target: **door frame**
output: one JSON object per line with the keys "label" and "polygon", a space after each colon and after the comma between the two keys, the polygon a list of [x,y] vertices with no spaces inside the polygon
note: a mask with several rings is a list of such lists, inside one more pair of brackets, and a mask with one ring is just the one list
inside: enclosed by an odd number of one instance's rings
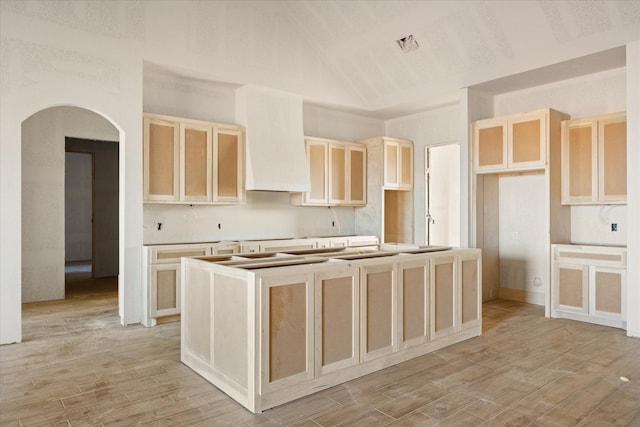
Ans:
{"label": "door frame", "polygon": [[[431,216],[430,207],[431,203],[429,191],[430,189],[430,156],[429,149],[436,147],[450,146],[454,145],[459,147],[458,156],[458,162],[461,162],[462,147],[459,141],[448,141],[440,143],[428,145],[424,146],[424,155],[425,189],[425,241],[428,246],[430,243],[430,232]],[[461,228],[459,228],[459,241],[462,241]],[[462,214],[462,205],[460,200],[459,204],[460,210],[460,217]],[[459,182],[460,191],[462,192],[462,181]],[[460,165],[460,171],[463,169]]]}

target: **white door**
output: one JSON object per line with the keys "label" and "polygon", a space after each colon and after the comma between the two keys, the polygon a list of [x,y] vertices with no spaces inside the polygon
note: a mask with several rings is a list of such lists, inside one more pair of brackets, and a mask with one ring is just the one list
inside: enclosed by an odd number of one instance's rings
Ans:
{"label": "white door", "polygon": [[460,148],[458,143],[425,147],[425,157],[426,171],[425,175],[426,201],[426,244],[458,247],[460,243]]}

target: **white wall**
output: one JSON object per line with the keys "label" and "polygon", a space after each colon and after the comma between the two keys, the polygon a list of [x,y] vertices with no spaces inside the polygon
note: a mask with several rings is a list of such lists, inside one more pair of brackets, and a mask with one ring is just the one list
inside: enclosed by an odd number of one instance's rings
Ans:
{"label": "white wall", "polygon": [[[500,287],[545,294],[549,269],[549,258],[548,235],[545,231],[547,227],[547,222],[545,218],[546,203],[545,178],[544,174],[529,174],[525,175],[501,175],[498,180],[499,194],[499,246],[500,268]],[[534,282],[535,277],[540,280]]]}
{"label": "white wall", "polygon": [[627,101],[627,183],[628,197],[627,252],[628,259],[627,274],[627,335],[640,337],[640,312],[637,308],[640,304],[640,220],[640,172],[640,115],[640,40],[627,45],[626,69]]}
{"label": "white wall", "polygon": [[[568,114],[573,118],[578,118],[626,110],[626,78],[625,69],[616,69],[608,71],[501,95],[495,97],[495,115],[500,116],[549,107]],[[627,206],[572,206],[571,211],[571,239],[573,243],[618,245],[627,245]],[[618,224],[618,232],[610,232],[611,221]]]}

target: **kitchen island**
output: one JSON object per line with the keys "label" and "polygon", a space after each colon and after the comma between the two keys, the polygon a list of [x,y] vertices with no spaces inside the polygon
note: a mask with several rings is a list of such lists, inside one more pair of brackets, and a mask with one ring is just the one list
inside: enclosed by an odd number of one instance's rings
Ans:
{"label": "kitchen island", "polygon": [[481,334],[481,255],[478,249],[423,247],[408,245],[385,245],[378,249],[324,249],[187,258],[182,258],[182,286],[181,361],[252,412],[257,413],[267,409]]}

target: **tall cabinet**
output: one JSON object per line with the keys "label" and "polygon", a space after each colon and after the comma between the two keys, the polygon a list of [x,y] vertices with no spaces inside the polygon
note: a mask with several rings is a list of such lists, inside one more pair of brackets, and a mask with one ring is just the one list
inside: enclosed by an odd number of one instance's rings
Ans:
{"label": "tall cabinet", "polygon": [[413,145],[411,141],[387,137],[377,137],[359,141],[367,147],[367,205],[356,210],[356,234],[379,235],[383,243],[387,242],[414,243],[413,224]]}
{"label": "tall cabinet", "polygon": [[[549,250],[552,243],[562,243],[570,241],[570,208],[561,204],[561,122],[569,118],[566,114],[550,109],[543,109],[529,112],[477,121],[471,124],[474,176],[473,207],[474,211],[472,227],[477,247],[483,250],[482,280],[483,286],[483,301],[499,297],[546,305],[546,316],[549,316],[551,271]],[[506,177],[516,177],[529,174],[536,175],[544,184],[544,200],[538,205],[531,205],[529,209],[535,209],[543,227],[539,231],[545,241],[539,259],[542,266],[540,275],[530,283],[523,274],[517,286],[501,288],[501,263],[513,260],[500,260],[500,181]],[[522,271],[529,260],[521,259]],[[517,239],[519,235],[514,231],[512,238]],[[531,285],[539,285],[534,291]]]}

